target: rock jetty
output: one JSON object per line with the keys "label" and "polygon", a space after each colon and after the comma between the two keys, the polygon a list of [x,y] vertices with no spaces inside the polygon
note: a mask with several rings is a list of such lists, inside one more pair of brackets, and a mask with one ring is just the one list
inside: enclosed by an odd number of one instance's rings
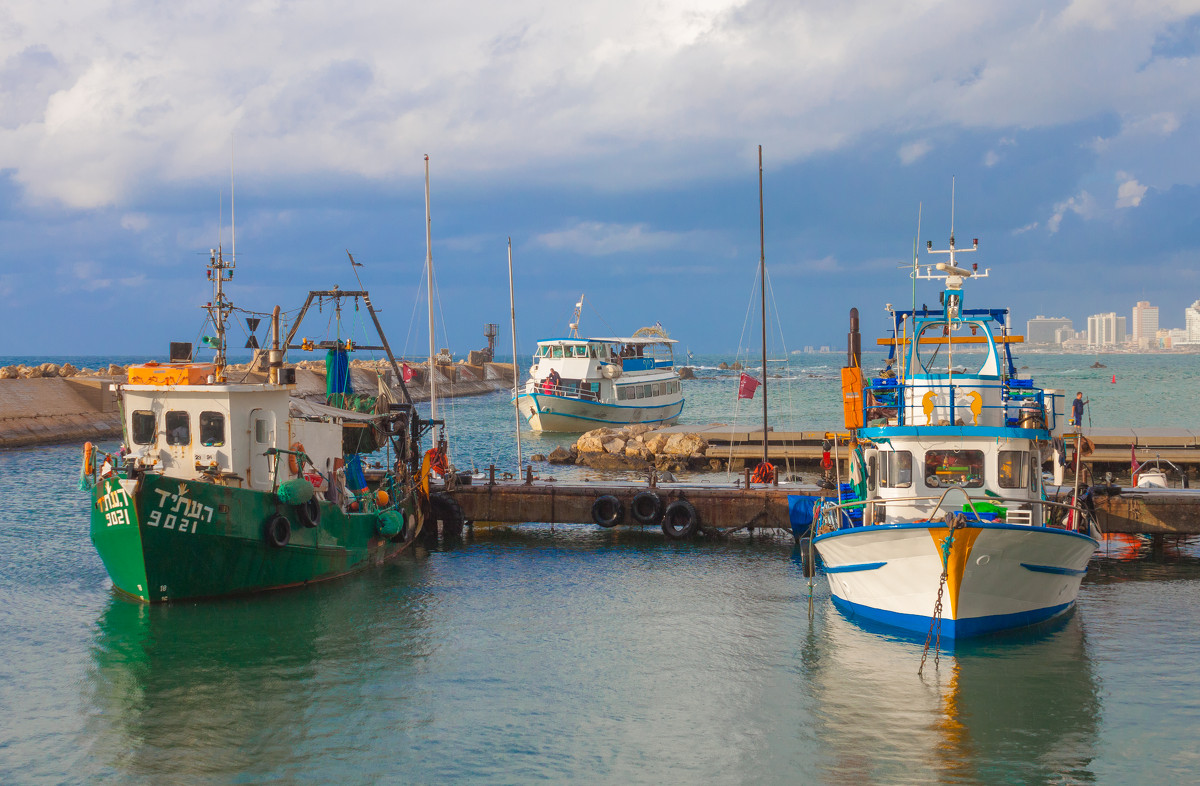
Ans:
{"label": "rock jetty", "polygon": [[700,434],[683,432],[673,429],[669,431],[655,430],[651,425],[639,424],[618,429],[600,428],[584,433],[569,449],[561,447],[555,449],[548,458],[551,464],[575,464],[603,470],[644,470],[652,466],[662,471],[719,470],[724,467],[720,459],[710,459],[705,455],[710,443]]}

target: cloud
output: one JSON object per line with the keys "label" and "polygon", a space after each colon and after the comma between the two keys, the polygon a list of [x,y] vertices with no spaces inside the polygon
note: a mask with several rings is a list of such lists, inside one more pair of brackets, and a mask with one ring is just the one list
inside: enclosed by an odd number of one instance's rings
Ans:
{"label": "cloud", "polygon": [[922,139],[903,145],[900,149],[898,155],[902,164],[906,165],[910,165],[924,156],[932,149],[931,143],[927,139]]}
{"label": "cloud", "polygon": [[139,233],[144,231],[149,225],[149,217],[144,213],[127,213],[122,216],[120,222],[121,227],[128,230]]}
{"label": "cloud", "polygon": [[1119,184],[1116,204],[1117,208],[1139,207],[1143,197],[1148,189],[1130,175],[1124,172],[1118,172],[1116,178]]}
{"label": "cloud", "polygon": [[534,242],[546,248],[592,256],[601,256],[638,251],[659,250],[679,247],[687,240],[687,234],[652,230],[644,224],[620,224],[591,221],[582,221],[566,229],[544,233],[535,237]]}
{"label": "cloud", "polygon": [[1012,230],[1011,234],[1014,236],[1024,234],[1037,228],[1040,224],[1040,222],[1035,221]]}
{"label": "cloud", "polygon": [[[689,182],[742,167],[760,141],[779,164],[840,150],[879,133],[915,140],[898,146],[903,164],[919,161],[947,129],[1047,129],[1103,116],[1128,118],[1127,135],[1144,122],[1164,133],[1200,111],[1200,58],[1156,55],[1191,13],[1182,3],[1159,6],[1079,0],[1053,9],[1027,2],[927,3],[918,8],[879,0],[790,5],[769,0],[615,0],[600,7],[535,0],[488,4],[458,0],[420,6],[370,0],[335,9],[322,4],[176,2],[166,5],[82,5],[69,27],[41,0],[10,0],[5,12],[21,23],[0,25],[0,52],[14,52],[0,63],[0,169],[12,167],[29,200],[86,209],[128,203],[161,187],[217,179],[227,167],[230,141],[236,139],[239,179],[312,182],[323,174],[387,181],[419,170],[424,151],[436,159],[441,176],[465,180],[521,178],[623,189]],[[971,47],[928,47],[930,29]]]}
{"label": "cloud", "polygon": [[1085,219],[1090,219],[1096,214],[1096,202],[1087,191],[1081,191],[1079,194],[1055,205],[1051,216],[1046,223],[1047,228],[1051,234],[1057,233],[1063,219],[1068,212],[1074,213]]}

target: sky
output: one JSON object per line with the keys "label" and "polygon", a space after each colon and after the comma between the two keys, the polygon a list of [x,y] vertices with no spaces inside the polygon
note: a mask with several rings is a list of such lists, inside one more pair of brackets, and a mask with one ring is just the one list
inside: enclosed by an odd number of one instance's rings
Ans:
{"label": "sky", "polygon": [[[438,343],[460,356],[484,345],[483,324],[500,323],[499,353],[511,353],[506,243],[511,236],[519,351],[526,355],[538,339],[564,335],[580,293],[585,294],[581,333],[620,336],[657,321],[695,353],[758,348],[759,145],[762,149],[771,352],[823,345],[844,348],[848,308],[859,307],[868,338],[884,329],[884,304],[911,305],[913,241],[945,248],[953,220],[960,249],[978,237],[979,251],[962,258],[992,272],[967,286],[967,307],[1009,307],[1020,330],[1033,315],[1068,316],[1082,330],[1090,313],[1127,314],[1138,299],[1159,305],[1162,327],[1183,327],[1183,312],[1200,294],[1200,1],[1140,2],[689,0],[361,2],[8,0],[0,11],[0,355],[165,353],[168,342],[204,336],[209,248],[236,249],[237,270],[227,292],[237,306],[256,311],[297,308],[309,289],[357,288],[347,249],[397,351],[417,356],[428,348],[423,272],[426,254],[424,156],[428,154]],[[937,302],[937,285],[919,281],[916,302]]]}

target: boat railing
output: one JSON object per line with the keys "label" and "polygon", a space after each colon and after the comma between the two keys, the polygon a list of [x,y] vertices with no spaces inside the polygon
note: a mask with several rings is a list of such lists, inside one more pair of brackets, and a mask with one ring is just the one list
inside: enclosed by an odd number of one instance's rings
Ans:
{"label": "boat railing", "polygon": [[974,380],[967,384],[933,382],[921,385],[892,378],[872,378],[862,399],[863,423],[869,425],[911,425],[905,422],[906,411],[916,404],[905,401],[907,388],[913,387],[923,390],[941,390],[947,393],[948,404],[938,404],[938,408],[949,408],[949,422],[956,425],[960,418],[960,410],[965,408],[958,400],[961,395],[978,390],[1000,390],[1001,404],[980,404],[980,422],[984,411],[1001,411],[1001,423],[1007,427],[1057,429],[1056,399],[1062,395],[1033,385],[1032,380],[1010,379],[996,384]]}
{"label": "boat railing", "polygon": [[[1060,529],[1089,534],[1095,523],[1093,514],[1079,501],[1060,502],[1056,500],[998,496],[972,497],[962,487],[947,488],[941,495],[915,495],[904,497],[880,497],[821,503],[817,517],[817,534],[872,525],[903,523],[895,519],[902,518],[905,522],[938,524],[951,514],[963,516],[969,521],[1006,523]],[[948,495],[956,490],[963,498],[961,509],[946,504]],[[906,513],[889,521],[887,512],[889,507],[902,508]],[[911,514],[914,508],[927,508],[928,513]]]}
{"label": "boat railing", "polygon": [[600,401],[600,392],[589,389],[583,389],[572,383],[565,384],[561,382],[554,384],[549,384],[543,382],[536,384],[536,392],[541,394],[586,401]]}

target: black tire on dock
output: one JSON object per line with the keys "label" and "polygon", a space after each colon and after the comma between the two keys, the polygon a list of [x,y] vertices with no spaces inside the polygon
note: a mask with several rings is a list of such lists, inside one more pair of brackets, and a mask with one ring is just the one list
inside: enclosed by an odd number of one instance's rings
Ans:
{"label": "black tire on dock", "polygon": [[664,510],[663,502],[657,493],[645,489],[634,496],[630,504],[630,512],[634,520],[641,524],[648,525],[657,525],[661,521]]}
{"label": "black tire on dock", "polygon": [[298,517],[302,525],[307,528],[315,528],[320,524],[321,513],[319,500],[314,496],[304,503],[297,506]]}
{"label": "black tire on dock", "polygon": [[662,518],[661,528],[666,536],[671,539],[684,539],[693,535],[699,529],[699,517],[693,505],[686,500],[681,499],[673,502],[666,508]]}
{"label": "black tire on dock", "polygon": [[623,519],[624,510],[621,501],[613,495],[603,495],[596,499],[591,508],[591,514],[595,523],[604,528],[610,528],[620,523]]}
{"label": "black tire on dock", "polygon": [[264,525],[264,537],[268,544],[277,548],[284,548],[290,542],[291,526],[287,518],[276,512],[268,518]]}
{"label": "black tire on dock", "polygon": [[443,540],[460,539],[466,522],[466,518],[461,506],[453,497],[445,493],[437,492],[430,496],[432,516],[434,521],[440,520],[442,524],[441,531]]}

